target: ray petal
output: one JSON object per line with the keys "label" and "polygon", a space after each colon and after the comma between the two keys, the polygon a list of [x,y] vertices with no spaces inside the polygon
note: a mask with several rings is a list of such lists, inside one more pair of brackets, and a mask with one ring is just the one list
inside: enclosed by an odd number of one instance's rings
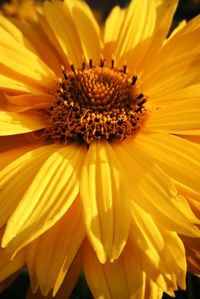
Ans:
{"label": "ray petal", "polygon": [[123,169],[120,164],[110,145],[106,141],[106,143],[101,142],[90,145],[83,167],[80,184],[80,191],[87,233],[90,240],[101,262],[105,262],[107,256],[111,260],[118,258],[126,242],[128,234],[130,222],[130,202],[126,186],[125,178],[123,175]]}
{"label": "ray petal", "polygon": [[[78,193],[79,187],[78,175],[80,166],[85,152],[83,147],[72,145],[63,147],[54,145],[44,147],[44,151],[40,148],[21,157],[24,161],[24,165],[19,165],[19,159],[9,165],[7,169],[4,170],[8,172],[8,176],[13,175],[13,171],[8,168],[14,168],[15,163],[17,167],[21,167],[20,176],[29,176],[30,169],[38,170],[37,174],[34,173],[34,177],[25,182],[26,186],[25,193],[15,196],[17,201],[21,200],[8,222],[3,240],[2,246],[8,246],[10,251],[17,250],[17,251],[26,244],[33,240],[38,236],[51,227],[61,218],[71,205]],[[8,196],[8,192],[5,192],[6,187],[8,188],[9,184],[2,187],[2,193]],[[38,154],[40,159],[35,159]],[[4,200],[3,194],[2,199]],[[41,158],[41,153],[43,154]]]}

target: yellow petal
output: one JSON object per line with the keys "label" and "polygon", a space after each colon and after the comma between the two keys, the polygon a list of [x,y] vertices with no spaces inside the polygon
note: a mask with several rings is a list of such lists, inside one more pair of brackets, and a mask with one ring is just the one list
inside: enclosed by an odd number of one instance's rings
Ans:
{"label": "yellow petal", "polygon": [[7,221],[9,217],[15,209],[23,197],[25,193],[34,179],[39,170],[41,166],[47,158],[53,152],[57,150],[57,147],[54,145],[49,147],[50,146],[41,147],[37,149],[28,151],[25,150],[24,156],[22,150],[22,156],[21,156],[15,160],[11,161],[12,163],[6,166],[0,173],[0,226],[3,226]]}
{"label": "yellow petal", "polygon": [[11,20],[7,18],[2,15],[0,15],[0,26],[5,30],[1,32],[4,32],[11,40],[13,39],[19,43],[25,45],[29,48],[29,46],[31,50],[32,49],[27,39],[24,37],[22,32],[13,24]]}
{"label": "yellow petal", "polygon": [[84,162],[80,182],[80,192],[83,205],[83,210],[87,233],[89,239],[101,262],[105,262],[107,257],[111,260],[117,259],[126,243],[129,230],[130,220],[130,201],[126,186],[126,177],[124,177],[123,169],[119,163],[119,162],[109,143],[97,142],[90,146]]}
{"label": "yellow petal", "polygon": [[[134,254],[134,248],[129,246],[128,243],[120,256],[116,261],[112,263],[106,262],[105,264],[101,264],[87,242],[85,242],[82,253],[83,257],[83,269],[89,286],[95,298],[108,299],[122,299],[144,299],[155,298],[159,298],[162,292],[159,288],[154,285],[154,289],[151,289],[153,284],[147,283],[146,276],[142,269],[140,264]],[[151,297],[153,290],[155,297]],[[146,291],[146,285],[148,288]],[[149,297],[146,297],[148,293]],[[155,290],[157,287],[157,292]]]}
{"label": "yellow petal", "polygon": [[[70,64],[74,64],[77,66],[82,66],[82,55],[83,53],[78,34],[77,29],[73,20],[72,16],[67,8],[67,6],[63,4],[58,5],[57,6],[55,2],[51,3],[45,1],[43,8],[44,15],[53,33],[56,38],[60,48]],[[62,29],[65,28],[65,30]]]}
{"label": "yellow petal", "polygon": [[[3,247],[8,246],[10,251],[16,250],[17,251],[40,235],[51,227],[61,218],[71,205],[77,195],[79,189],[78,176],[82,160],[85,153],[84,148],[83,148],[74,144],[64,147],[53,145],[40,148],[21,157],[21,161],[25,161],[21,167],[20,175],[29,176],[28,171],[29,173],[33,167],[34,172],[37,168],[38,171],[34,178],[31,177],[32,181],[28,180],[28,185],[25,180],[26,186],[25,192],[24,194],[20,192],[20,196],[16,194],[15,197],[18,202],[21,196],[21,201],[10,218],[8,222],[2,244]],[[11,163],[6,170],[12,173],[9,169],[15,166]],[[3,193],[9,197],[9,191]],[[14,164],[20,163],[17,159]]]}
{"label": "yellow petal", "polygon": [[36,112],[26,113],[17,113],[5,111],[0,111],[0,136],[15,135],[34,131],[47,127],[47,124],[44,117],[41,113]]}
{"label": "yellow petal", "polygon": [[[65,1],[64,4],[69,9],[79,35],[79,38],[81,42],[84,54],[85,59],[89,62],[89,59],[92,59],[95,63],[99,63],[100,57],[101,46],[100,39],[100,29],[88,5],[83,1],[76,0],[74,1]],[[60,2],[56,2],[56,5],[62,7],[62,5]]]}
{"label": "yellow petal", "polygon": [[35,88],[31,87],[27,82],[25,83],[21,82],[19,78],[18,77],[19,81],[15,79],[11,78],[10,78],[6,75],[4,75],[0,74],[0,87],[1,91],[5,92],[18,94],[21,93],[28,93],[32,92],[36,93],[38,92],[37,87]]}
{"label": "yellow petal", "polygon": [[9,110],[15,111],[16,110],[22,112],[31,109],[42,109],[47,108],[51,105],[52,101],[52,96],[48,94],[26,94],[24,95],[10,96],[6,96],[7,99],[10,104],[12,104],[13,105],[9,107]]}
{"label": "yellow petal", "polygon": [[[6,250],[1,247],[0,248],[0,281],[2,281],[8,278],[19,270],[24,267],[25,263],[26,251],[26,249],[25,249],[21,251],[16,255],[14,259],[11,259],[12,256],[6,252]],[[4,233],[4,228],[1,228],[0,231],[0,240],[2,240],[2,237]]]}
{"label": "yellow petal", "polygon": [[142,151],[138,149],[136,144],[133,142],[129,144],[124,143],[123,148],[120,145],[115,147],[117,155],[123,157],[122,161],[127,172],[126,178],[129,185],[129,194],[134,201],[146,211],[150,213],[158,224],[164,225],[167,229],[191,236],[199,236],[200,232],[193,224],[195,223],[199,223],[198,219],[194,215],[185,199],[177,194],[175,187],[169,177],[146,155]]}
{"label": "yellow petal", "polygon": [[[182,243],[176,233],[166,231],[161,227],[157,226],[150,214],[146,212],[134,203],[132,203],[132,223],[130,232],[130,236],[131,240],[139,249],[142,257],[143,263],[143,269],[154,282],[159,285],[162,290],[170,295],[171,295],[171,288],[177,288],[177,282],[181,288],[185,288],[185,283],[186,265],[184,248]],[[175,275],[177,281],[171,280],[170,279],[169,275]],[[173,254],[174,250],[178,250],[177,255]],[[178,260],[177,256],[180,258]]]}
{"label": "yellow petal", "polygon": [[1,74],[9,78],[14,79],[34,88],[41,92],[47,91],[51,90],[53,82],[56,79],[54,74],[42,60],[35,54],[27,48],[22,44],[11,38],[3,28],[0,28],[1,37],[0,44],[0,61],[2,62],[0,68]]}
{"label": "yellow petal", "polygon": [[196,275],[200,275],[200,244],[199,239],[186,237],[184,236],[180,236],[185,246],[186,251],[186,255],[188,267],[188,271]]}
{"label": "yellow petal", "polygon": [[[167,0],[156,1],[154,0],[154,1],[156,5],[156,22],[155,27],[153,33],[151,37],[151,42],[149,45],[148,50],[144,53],[146,54],[144,58],[140,61],[140,64],[138,68],[143,73],[150,72],[152,71],[150,66],[151,62],[158,52],[162,46],[163,43],[169,32],[174,14],[176,10],[178,4],[178,0]],[[131,61],[131,56],[129,57],[128,64],[130,60],[130,64],[134,67],[134,63],[135,62]],[[137,60],[136,63],[138,64]]]}
{"label": "yellow petal", "polygon": [[[190,85],[193,84],[199,83],[199,56],[200,46],[198,42],[198,38],[200,33],[199,16],[191,21],[185,26],[173,37],[163,47],[160,51],[156,56],[155,60],[152,60],[149,67],[151,71],[146,71],[146,73],[142,75],[143,85],[144,89],[148,95],[152,97],[157,96],[162,96]],[[197,26],[192,26],[194,22]]]}
{"label": "yellow petal", "polygon": [[0,170],[7,166],[10,163],[22,155],[31,150],[39,146],[41,144],[32,143],[23,135],[17,135],[13,136],[1,136],[0,139]]}
{"label": "yellow petal", "polygon": [[[151,101],[155,104],[158,109],[163,108],[163,106],[170,106],[176,103],[177,104],[182,102],[180,101],[186,101],[186,100],[190,103],[191,100],[195,100],[200,97],[199,96],[200,84],[195,84],[182,89],[180,89],[174,92],[170,93],[167,92],[167,94],[160,96],[161,95],[156,95],[149,99]],[[174,112],[173,110],[172,108],[172,112]]]}
{"label": "yellow petal", "polygon": [[154,161],[171,177],[182,184],[200,193],[200,187],[199,183],[200,179],[200,174],[199,170],[200,164],[200,146],[184,139],[179,137],[166,134],[139,134],[136,139],[137,145],[140,149],[140,150],[145,151],[146,155],[151,156]]}
{"label": "yellow petal", "polygon": [[[147,40],[149,41],[154,29],[156,17],[156,12],[155,8],[154,1],[150,0],[146,0],[142,2],[138,0],[132,1],[127,10],[119,35],[117,42],[116,48],[114,54],[115,52],[116,57],[119,57],[126,53],[133,48],[139,44]],[[144,48],[148,47],[143,45],[143,48],[140,48],[142,51],[141,55],[143,55]],[[137,47],[136,48],[136,53],[138,52]],[[134,57],[135,53],[133,53],[133,60]]]}
{"label": "yellow petal", "polygon": [[62,64],[59,60],[59,58],[53,48],[49,40],[38,22],[21,22],[20,20],[14,19],[13,22],[18,29],[19,31],[23,32],[23,36],[24,40],[26,38],[31,45],[32,49],[32,51],[38,55],[57,75],[61,74],[61,64]]}
{"label": "yellow petal", "polygon": [[186,100],[180,101],[157,110],[153,111],[150,117],[146,123],[147,130],[151,130],[159,132],[164,132],[176,134],[191,135],[200,135],[200,103],[198,97],[194,98],[189,98]]}
{"label": "yellow petal", "polygon": [[[71,265],[67,274],[65,277],[65,278],[61,287],[56,295],[54,296],[51,294],[45,296],[46,299],[65,299],[69,297],[72,292],[73,289],[80,273],[81,271],[81,263],[80,254],[78,254],[75,258]],[[26,299],[44,299],[44,297],[41,292],[39,289],[33,293],[30,287],[29,290],[27,294]]]}
{"label": "yellow petal", "polygon": [[[82,221],[81,210],[79,201],[75,201],[67,212],[53,227],[38,238],[35,242],[36,242],[33,247],[31,243],[27,255],[27,266],[29,270],[31,276],[33,271],[33,282],[36,274],[38,285],[43,295],[46,296],[49,292],[53,290],[53,294],[55,295],[59,289],[64,280],[65,276],[69,269],[72,262],[76,255],[84,237],[84,226]],[[34,254],[34,251],[37,251],[37,254]],[[67,237],[64,235],[67,234]],[[34,270],[32,269],[34,266]]]}

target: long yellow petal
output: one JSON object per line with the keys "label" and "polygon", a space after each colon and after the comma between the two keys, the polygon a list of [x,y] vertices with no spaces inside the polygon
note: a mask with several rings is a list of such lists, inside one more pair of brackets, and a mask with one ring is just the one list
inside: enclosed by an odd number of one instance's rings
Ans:
{"label": "long yellow petal", "polygon": [[[154,1],[150,0],[146,0],[142,2],[138,0],[131,2],[124,17],[123,23],[120,31],[116,46],[115,52],[114,52],[117,58],[122,56],[123,54],[136,47],[136,54],[137,52],[137,48],[136,46],[143,42],[147,40],[149,41],[154,29],[156,18],[156,11]],[[144,48],[139,49],[143,51],[146,50],[146,45],[142,47]],[[133,60],[135,54],[133,52]],[[140,54],[143,55],[143,53]]]}
{"label": "long yellow petal", "polygon": [[[0,28],[0,33],[2,37],[0,41],[0,59],[1,63],[0,68],[1,74],[9,78],[14,79],[30,86],[36,89],[41,92],[48,91],[52,89],[52,85],[56,78],[54,74],[50,68],[34,53],[22,44],[11,38],[3,28]],[[12,54],[15,53],[15,55]]]}
{"label": "long yellow petal", "polygon": [[179,102],[176,102],[172,104],[152,112],[151,116],[146,123],[147,130],[177,134],[190,135],[200,135],[200,104],[199,97],[193,98],[188,96],[187,100],[183,100]]}
{"label": "long yellow petal", "polygon": [[[140,59],[140,65],[136,60],[136,64],[138,64],[138,67],[139,71],[143,73],[149,71],[151,72],[151,67],[149,70],[149,65],[150,65],[153,58],[156,57],[157,52],[159,51],[162,46],[163,43],[169,32],[174,14],[178,4],[178,0],[174,0],[166,1],[167,0],[156,1],[154,0],[154,2],[158,2],[156,4],[156,22],[155,27],[153,33],[151,37],[151,42],[149,45],[148,49],[145,53],[146,55],[142,58],[144,59]],[[135,61],[131,61],[131,54],[128,61],[134,68],[134,65]]]}
{"label": "long yellow petal", "polygon": [[97,142],[89,146],[90,147],[84,162],[80,182],[80,193],[83,206],[83,210],[87,233],[89,239],[101,262],[105,262],[107,257],[111,260],[117,259],[126,243],[129,230],[130,220],[130,201],[126,186],[126,178],[124,177],[123,170],[118,160],[109,143]]}
{"label": "long yellow petal", "polygon": [[[46,296],[45,297],[47,299],[65,299],[69,297],[72,292],[73,289],[80,273],[81,271],[81,263],[80,254],[78,254],[75,258],[71,265],[67,274],[68,275],[66,275],[61,287],[56,295],[54,297],[51,293]],[[43,299],[44,297],[41,292],[38,288],[37,291],[33,290],[33,292],[30,287],[29,289],[26,298],[27,299]]]}
{"label": "long yellow petal", "polygon": [[[53,290],[54,296],[58,291],[67,273],[74,258],[78,251],[84,237],[84,227],[82,219],[81,210],[79,201],[75,201],[65,215],[49,230],[39,237],[36,241],[36,246],[29,245],[27,256],[27,266],[30,271],[30,278],[32,275],[32,271],[34,276],[36,275],[37,279],[38,285],[43,295],[46,296],[49,292]],[[37,254],[35,256],[33,251],[37,251]],[[32,267],[36,268],[33,271]],[[34,282],[35,277],[32,277]]]}
{"label": "long yellow petal", "polygon": [[6,97],[9,103],[13,105],[9,106],[9,110],[13,111],[22,112],[23,112],[30,109],[43,109],[47,108],[51,105],[52,101],[52,95],[48,94],[22,94],[24,95],[8,96],[10,95],[6,96]]}
{"label": "long yellow petal", "polygon": [[[146,276],[134,254],[134,248],[129,246],[128,243],[120,256],[116,261],[112,263],[106,262],[105,264],[101,264],[98,260],[93,250],[90,248],[89,243],[85,242],[82,252],[83,258],[83,269],[89,286],[95,298],[108,299],[122,299],[143,299],[156,298],[160,298],[162,292],[160,288],[155,286],[155,284],[151,283],[147,283]],[[155,297],[152,297],[152,290],[154,293]],[[150,288],[154,285],[153,289]]]}
{"label": "long yellow petal", "polygon": [[[83,53],[82,48],[78,34],[77,29],[73,20],[72,16],[64,4],[58,5],[54,2],[50,3],[46,1],[43,8],[44,15],[53,33],[56,38],[59,45],[62,51],[70,64],[74,64],[80,67],[82,64],[82,55]],[[65,30],[62,29],[65,28]]]}
{"label": "long yellow petal", "polygon": [[[24,267],[25,263],[26,253],[26,249],[24,249],[17,254],[13,260],[12,257],[12,256],[6,252],[6,250],[1,247],[0,248],[0,281],[4,281],[5,279],[9,279],[10,276],[14,274],[19,270]],[[2,240],[2,237],[4,233],[5,228],[1,228],[0,231],[0,240]]]}
{"label": "long yellow petal", "polygon": [[200,60],[199,56],[200,46],[198,42],[197,43],[200,32],[199,17],[196,17],[185,26],[174,36],[165,45],[156,56],[156,58],[150,62],[150,71],[146,71],[146,73],[142,75],[143,85],[144,89],[148,95],[152,97],[157,96],[162,96],[190,85],[199,83],[199,66]]}
{"label": "long yellow petal", "polygon": [[[71,15],[76,26],[83,50],[84,55],[85,59],[89,62],[89,58],[93,60],[95,64],[99,63],[101,50],[100,31],[100,29],[97,22],[88,5],[83,1],[76,0],[74,1],[64,1],[64,5],[67,6],[70,11]],[[57,2],[56,5],[61,7],[63,5],[59,2]]]}
{"label": "long yellow petal", "polygon": [[10,163],[27,152],[39,146],[40,146],[40,144],[35,142],[31,142],[27,139],[26,135],[20,134],[22,135],[8,136],[1,136],[0,139],[0,171]]}
{"label": "long yellow petal", "polygon": [[16,158],[18,159],[12,161],[12,156],[11,159],[11,163],[4,168],[0,173],[0,226],[4,225],[23,197],[25,193],[34,179],[44,161],[51,155],[51,153],[57,150],[57,147],[55,145],[51,146],[40,147],[37,149],[29,150],[22,155]]}
{"label": "long yellow petal", "polygon": [[47,127],[47,122],[46,122],[44,117],[41,113],[37,112],[25,113],[17,113],[5,111],[0,111],[0,136],[16,135],[19,134],[35,131]]}
{"label": "long yellow petal", "polygon": [[199,236],[200,233],[197,227],[192,224],[200,223],[194,215],[187,202],[184,198],[178,195],[174,185],[170,179],[150,158],[137,148],[137,146],[134,142],[131,144],[126,144],[125,142],[123,147],[120,146],[116,147],[116,154],[123,157],[122,161],[127,172],[126,178],[129,185],[129,192],[132,199],[133,200],[146,211],[150,213],[158,224],[164,225],[167,229],[191,236]]}
{"label": "long yellow petal", "polygon": [[[24,164],[21,168],[20,177],[23,173],[24,177],[29,176],[28,171],[30,172],[33,167],[34,170],[38,169],[38,173],[32,178],[32,183],[28,177],[28,184],[23,195],[20,191],[21,201],[10,218],[8,222],[2,244],[3,247],[8,246],[10,251],[16,250],[17,251],[40,235],[51,227],[61,218],[71,205],[78,193],[79,189],[79,182],[78,182],[80,167],[85,152],[83,147],[74,145],[67,146],[63,147],[54,145],[45,147],[42,149],[40,148],[21,157],[22,161],[25,160]],[[8,168],[9,173],[9,168],[14,167],[12,162]],[[3,193],[8,196],[9,192],[8,191]],[[20,197],[16,194],[17,202]],[[36,159],[37,155],[42,160]],[[19,163],[19,159],[14,162]],[[2,187],[2,192],[5,190]]]}
{"label": "long yellow petal", "polygon": [[[131,240],[139,249],[142,257],[143,263],[143,269],[154,282],[159,285],[162,290],[170,295],[171,295],[171,288],[177,288],[177,281],[180,287],[185,288],[185,283],[186,265],[184,247],[182,243],[176,233],[164,231],[163,228],[158,226],[153,219],[150,214],[146,212],[134,203],[132,203],[132,223],[130,232],[130,236]],[[176,279],[171,281],[169,275],[175,275]],[[172,253],[177,250],[177,255],[179,259]]]}
{"label": "long yellow petal", "polygon": [[168,175],[177,181],[195,191],[200,193],[200,187],[199,183],[200,179],[200,174],[199,170],[200,164],[200,146],[184,139],[179,137],[166,134],[139,134],[136,139],[137,145],[140,150],[145,151],[146,155],[150,156]]}

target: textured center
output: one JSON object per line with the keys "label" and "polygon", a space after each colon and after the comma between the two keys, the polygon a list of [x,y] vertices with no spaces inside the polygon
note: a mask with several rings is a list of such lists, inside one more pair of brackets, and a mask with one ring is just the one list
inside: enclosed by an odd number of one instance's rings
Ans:
{"label": "textured center", "polygon": [[126,66],[120,70],[114,67],[113,60],[110,67],[105,66],[102,60],[99,66],[93,66],[91,60],[89,65],[83,64],[82,69],[75,69],[72,64],[70,71],[63,71],[63,77],[60,81],[59,86],[53,104],[48,110],[49,118],[48,120],[49,126],[46,133],[56,142],[61,142],[69,140],[76,140],[78,139],[87,144],[91,143],[95,140],[108,139],[106,140],[117,139],[122,140],[131,135],[140,127],[143,121],[145,113],[144,105],[146,101],[141,91],[141,86],[138,81],[136,76],[131,76],[126,73]]}

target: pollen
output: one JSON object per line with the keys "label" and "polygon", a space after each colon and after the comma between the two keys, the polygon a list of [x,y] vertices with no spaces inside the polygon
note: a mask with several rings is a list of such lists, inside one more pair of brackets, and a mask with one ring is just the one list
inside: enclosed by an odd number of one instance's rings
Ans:
{"label": "pollen", "polygon": [[134,134],[141,126],[145,118],[145,105],[146,99],[142,92],[141,83],[135,75],[128,75],[126,65],[121,69],[116,68],[114,64],[114,60],[112,60],[110,66],[106,66],[104,60],[101,60],[99,65],[94,66],[91,59],[88,64],[84,63],[80,69],[76,69],[72,64],[70,70],[63,70],[63,76],[59,81],[58,87],[55,93],[53,102],[51,106],[48,110],[48,127],[46,134],[56,142],[61,142],[79,140],[90,145],[93,141],[105,139],[110,141],[115,139],[122,140]]}

